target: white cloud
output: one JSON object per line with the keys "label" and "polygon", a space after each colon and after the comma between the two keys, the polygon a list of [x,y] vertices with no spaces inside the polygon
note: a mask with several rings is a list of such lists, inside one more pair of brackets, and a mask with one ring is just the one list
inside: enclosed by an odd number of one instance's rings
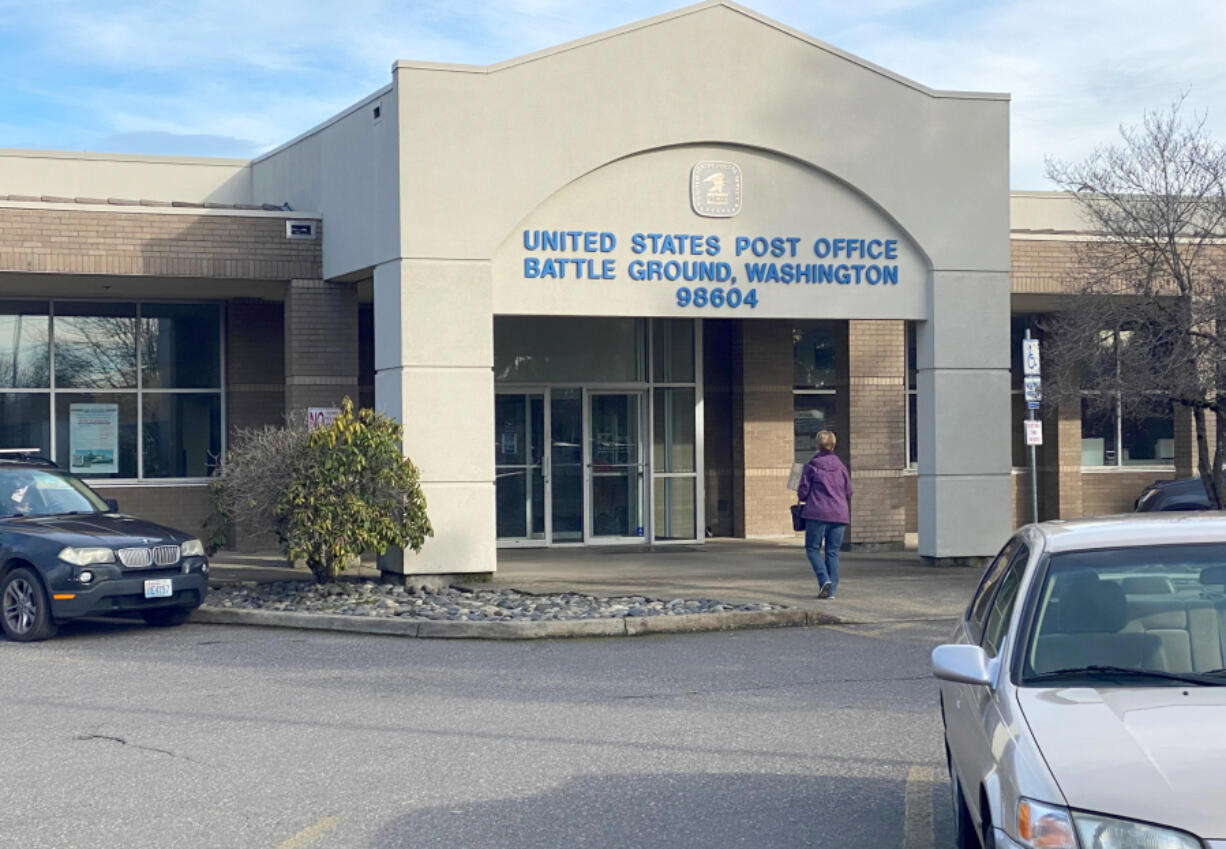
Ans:
{"label": "white cloud", "polygon": [[[0,69],[9,84],[0,97],[10,138],[46,137],[38,146],[86,148],[124,133],[162,133],[166,139],[196,135],[248,140],[260,149],[275,145],[318,123],[389,81],[389,65],[396,59],[492,64],[677,8],[660,0],[574,2],[570,0],[457,0],[447,3],[348,0],[344,4],[275,0],[100,0],[88,4],[67,0],[0,0]],[[1043,188],[1042,157],[1081,158],[1096,144],[1113,141],[1118,126],[1190,89],[1189,107],[1210,111],[1210,129],[1226,138],[1226,54],[1219,42],[1226,29],[1226,2],[1204,0],[1157,4],[1144,0],[1008,0],[863,0],[855,5],[831,0],[752,0],[748,5],[769,17],[933,88],[1005,91],[1012,93],[1012,169],[1015,188]],[[34,108],[23,127],[22,108]]]}

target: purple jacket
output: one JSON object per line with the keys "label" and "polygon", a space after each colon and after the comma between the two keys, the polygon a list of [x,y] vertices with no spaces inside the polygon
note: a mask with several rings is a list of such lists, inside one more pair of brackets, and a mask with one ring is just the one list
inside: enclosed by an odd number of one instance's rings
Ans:
{"label": "purple jacket", "polygon": [[804,503],[803,518],[826,522],[845,524],[850,523],[850,499],[853,493],[848,470],[839,458],[832,452],[819,452],[805,465],[797,493],[799,501]]}

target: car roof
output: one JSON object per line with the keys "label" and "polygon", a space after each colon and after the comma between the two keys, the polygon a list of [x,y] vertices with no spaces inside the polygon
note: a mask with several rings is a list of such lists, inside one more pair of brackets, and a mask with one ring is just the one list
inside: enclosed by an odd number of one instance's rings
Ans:
{"label": "car roof", "polygon": [[1082,519],[1045,521],[1031,527],[1043,536],[1045,549],[1051,552],[1189,543],[1226,543],[1226,512],[1199,512],[1191,512],[1128,514]]}

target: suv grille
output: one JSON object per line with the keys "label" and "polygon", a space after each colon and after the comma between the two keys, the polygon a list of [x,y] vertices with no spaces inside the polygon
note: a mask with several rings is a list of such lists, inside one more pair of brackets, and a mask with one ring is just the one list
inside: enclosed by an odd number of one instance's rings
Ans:
{"label": "suv grille", "polygon": [[178,562],[180,557],[180,547],[176,545],[160,545],[152,548],[129,548],[117,550],[119,557],[123,565],[128,568],[146,568],[152,566],[171,566]]}

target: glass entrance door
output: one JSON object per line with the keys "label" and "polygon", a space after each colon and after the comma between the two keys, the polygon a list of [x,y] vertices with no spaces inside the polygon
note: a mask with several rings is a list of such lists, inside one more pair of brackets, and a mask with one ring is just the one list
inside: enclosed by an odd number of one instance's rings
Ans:
{"label": "glass entrance door", "polygon": [[543,392],[497,393],[495,402],[496,518],[498,540],[512,542],[545,541],[547,529],[547,481],[544,468],[546,434],[545,427],[545,396]]}
{"label": "glass entrance door", "polygon": [[588,473],[587,488],[589,541],[642,540],[645,532],[644,509],[645,457],[643,441],[644,394],[639,391],[588,392]]}
{"label": "glass entrance door", "polygon": [[551,482],[551,527],[550,542],[555,543],[582,543],[584,538],[584,491],[583,393],[580,387],[550,389],[550,432],[551,436],[549,478]]}

